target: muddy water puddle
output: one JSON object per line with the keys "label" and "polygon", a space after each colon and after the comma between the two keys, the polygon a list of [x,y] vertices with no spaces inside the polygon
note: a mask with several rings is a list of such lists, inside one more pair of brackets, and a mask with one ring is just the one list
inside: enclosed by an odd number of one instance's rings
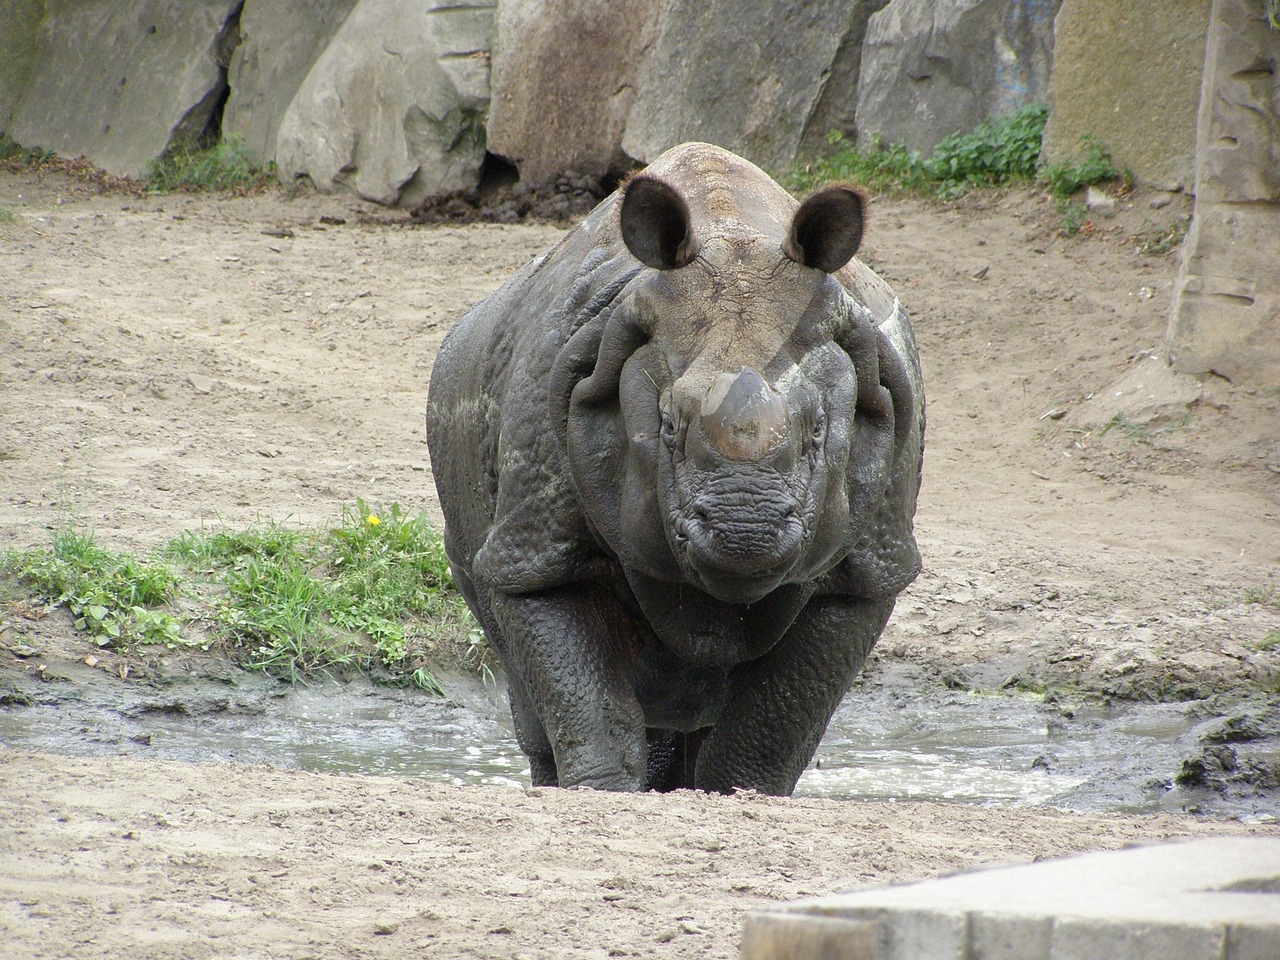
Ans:
{"label": "muddy water puddle", "polygon": [[[1280,750],[1280,732],[1264,722],[1274,703],[1246,709],[1236,717],[1212,717],[1198,704],[1137,704],[1118,707],[1054,705],[1034,697],[974,695],[946,690],[926,695],[873,687],[851,693],[837,713],[811,767],[801,779],[796,795],[854,800],[930,800],[1123,812],[1182,810],[1254,820],[1280,817]],[[212,680],[179,680],[162,687],[120,684],[90,673],[60,681],[17,680],[0,689],[0,746],[23,750],[98,756],[119,755],[188,762],[235,762],[312,770],[419,778],[456,784],[526,785],[528,768],[514,741],[501,689],[461,680],[449,683],[449,700],[360,682],[289,687],[261,677]]]}

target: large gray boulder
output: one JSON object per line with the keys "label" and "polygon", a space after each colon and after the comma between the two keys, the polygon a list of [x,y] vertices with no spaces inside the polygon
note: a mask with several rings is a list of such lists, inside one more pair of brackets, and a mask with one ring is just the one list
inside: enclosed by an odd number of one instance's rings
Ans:
{"label": "large gray boulder", "polygon": [[288,106],[318,58],[354,7],[356,0],[246,0],[240,19],[241,41],[232,56],[228,71],[229,96],[224,109],[222,135],[239,137],[247,148],[264,161],[274,160],[278,128]]}
{"label": "large gray boulder", "polygon": [[856,117],[858,144],[866,146],[877,133],[888,142],[901,142],[911,149],[928,152],[951,133],[967,132],[986,119],[1007,115],[1020,107],[1046,98],[1053,52],[1052,24],[1060,0],[893,0],[870,19],[862,54]]}
{"label": "large gray boulder", "polygon": [[83,156],[114,175],[145,175],[149,162],[177,142],[193,141],[204,133],[226,90],[225,66],[235,41],[237,0],[47,0],[28,82],[14,110],[8,132],[20,145],[51,149],[66,157]]}
{"label": "large gray boulder", "polygon": [[378,203],[413,207],[426,198],[476,186],[485,150],[484,114],[489,92],[488,52],[494,9],[492,5],[412,0],[360,0],[306,77],[286,112],[277,135],[276,163],[282,178],[309,177],[322,193],[346,189]]}
{"label": "large gray boulder", "polygon": [[1163,0],[1159,3],[1118,3],[1114,0],[1064,0],[1055,22],[1054,70],[1050,85],[1051,114],[1043,138],[1042,159],[1050,165],[1070,160],[1078,154],[1081,136],[1087,134],[1105,146],[1118,168],[1130,170],[1138,181],[1167,190],[1190,188],[1193,178],[1197,115],[1210,0]]}
{"label": "large gray boulder", "polygon": [[837,131],[851,141],[857,141],[856,113],[863,48],[871,16],[884,7],[890,0],[853,0],[843,5],[848,17],[840,42],[821,93],[806,123],[800,145],[800,155],[813,156],[824,152],[828,147],[828,136],[833,131]]}
{"label": "large gray boulder", "polygon": [[1185,245],[1171,313],[1169,346],[1175,368],[1192,374],[1214,372],[1232,379],[1274,387],[1280,380],[1280,33],[1270,28],[1258,0],[1212,0],[1198,118],[1194,219]]}
{"label": "large gray boulder", "polygon": [[34,65],[38,28],[44,9],[44,0],[0,0],[0,131],[5,131],[23,90],[25,89]]}
{"label": "large gray boulder", "polygon": [[652,48],[647,52],[638,75],[635,99],[622,141],[622,149],[630,156],[647,163],[671,146],[690,139],[713,142],[742,155],[774,174],[791,167],[850,23],[856,23],[856,4],[763,0],[746,11],[738,0],[668,0],[659,18]]}
{"label": "large gray boulder", "polygon": [[621,17],[616,8],[599,0],[500,0],[493,50],[492,96],[487,124],[488,150],[515,164],[524,182],[541,185],[569,169],[596,177],[623,172],[631,165],[621,148],[622,137],[636,94],[638,69],[665,0],[636,0]]}

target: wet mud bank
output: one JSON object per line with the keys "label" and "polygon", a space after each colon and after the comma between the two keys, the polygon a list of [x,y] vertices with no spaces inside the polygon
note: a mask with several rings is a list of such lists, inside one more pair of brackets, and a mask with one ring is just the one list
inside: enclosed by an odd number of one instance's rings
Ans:
{"label": "wet mud bank", "polygon": [[[1124,813],[1179,812],[1257,822],[1280,821],[1280,702],[1262,695],[1171,703],[1125,703],[1023,694],[983,694],[921,685],[889,664],[867,675],[842,703],[796,795],[855,801],[934,801]],[[448,698],[375,684],[364,677],[291,685],[213,658],[202,664],[137,670],[130,680],[81,662],[26,661],[19,670],[0,670],[0,747],[96,758],[118,756],[185,762],[259,764],[276,768],[411,778],[442,784],[527,787],[528,767],[514,740],[501,679],[489,684],[462,675],[444,679]]]}

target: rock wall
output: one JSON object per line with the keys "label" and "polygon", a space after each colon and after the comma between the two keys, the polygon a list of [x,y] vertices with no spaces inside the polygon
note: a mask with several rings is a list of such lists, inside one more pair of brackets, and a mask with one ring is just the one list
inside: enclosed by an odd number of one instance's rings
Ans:
{"label": "rock wall", "polygon": [[499,3],[492,66],[492,96],[487,123],[488,149],[516,166],[523,180],[534,185],[546,182],[565,170],[599,177],[628,170],[631,162],[621,148],[624,130],[636,95],[638,70],[643,53],[650,46],[663,0],[634,0],[625,16],[598,0],[505,0]]}
{"label": "rock wall", "polygon": [[1053,58],[1053,24],[1060,0],[894,0],[871,18],[862,52],[856,116],[858,143],[865,147],[875,135],[923,152],[931,151],[948,134],[971,130],[984,119],[1003,116],[1046,97]]}
{"label": "rock wall", "polygon": [[484,115],[489,97],[488,43],[492,30],[494,6],[454,2],[424,3],[419,0],[360,0],[304,80],[280,123],[275,159],[282,178],[309,177],[320,191],[347,189],[380,203],[415,207],[426,198],[476,187],[485,150]]}
{"label": "rock wall", "polygon": [[761,0],[746,14],[738,0],[666,0],[659,18],[654,43],[639,71],[638,87],[621,145],[629,156],[646,163],[668,148],[686,140],[707,140],[739,153],[771,172],[781,172],[793,163],[809,118],[818,102],[857,3],[847,4]]}
{"label": "rock wall", "polygon": [[493,96],[487,126],[489,150],[513,163],[527,182],[541,183],[568,169],[600,178],[622,172],[687,139],[708,140],[736,151],[775,173],[784,171],[801,155],[821,149],[831,128],[853,134],[855,94],[864,33],[869,17],[888,0],[854,0],[842,4],[771,1],[745,15],[733,0],[634,0],[621,17],[616,6],[596,0],[500,0],[493,54]]}
{"label": "rock wall", "polygon": [[0,131],[7,129],[21,93],[27,86],[34,64],[39,24],[44,12],[44,0],[0,0],[0,41]]}
{"label": "rock wall", "polygon": [[288,107],[313,66],[354,7],[357,0],[246,0],[239,22],[241,41],[231,58],[228,70],[229,95],[222,119],[222,134],[239,136],[247,148],[264,161],[275,159],[278,128]]}
{"label": "rock wall", "polygon": [[1213,0],[1198,117],[1194,216],[1176,288],[1169,329],[1169,349],[1175,369],[1190,373],[1216,372],[1231,379],[1269,385],[1280,384],[1280,33],[1268,26],[1261,0]]}
{"label": "rock wall", "polygon": [[175,141],[193,140],[204,132],[225,92],[225,66],[233,45],[239,0],[136,0],[126,3],[109,0],[46,0],[27,84],[13,110],[7,132],[21,145],[51,149],[64,156],[85,156],[114,175],[145,175],[149,162]]}
{"label": "rock wall", "polygon": [[1106,0],[1064,0],[1055,22],[1054,67],[1050,85],[1050,117],[1044,138],[1042,158],[1052,164],[1076,157],[1081,136],[1088,134],[1107,147],[1117,167],[1131,170],[1138,180],[1168,190],[1189,189],[1193,179],[1197,115],[1210,0],[1163,0],[1159,3]]}

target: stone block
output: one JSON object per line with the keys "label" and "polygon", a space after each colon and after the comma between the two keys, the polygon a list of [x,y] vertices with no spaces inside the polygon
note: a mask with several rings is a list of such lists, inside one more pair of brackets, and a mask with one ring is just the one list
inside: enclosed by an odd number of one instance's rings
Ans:
{"label": "stone block", "polygon": [[968,132],[985,119],[1000,117],[1046,97],[1053,55],[1052,31],[1059,0],[893,0],[870,19],[863,50],[857,96],[857,134],[859,145],[867,146],[875,135],[927,153],[949,134]]}
{"label": "stone block", "polygon": [[1190,188],[1193,179],[1197,115],[1210,0],[1169,0],[1159,3],[1119,3],[1114,0],[1063,0],[1054,25],[1053,70],[1049,87],[1051,112],[1043,141],[1042,160],[1053,165],[1078,157],[1082,135],[1092,136],[1109,151],[1117,168],[1131,170],[1138,181],[1168,190]]}
{"label": "stone block", "polygon": [[1056,920],[1053,926],[1049,960],[1096,960],[1103,957],[1119,960],[1220,960],[1223,956],[1225,929],[1216,925],[1168,924],[1153,924],[1135,920],[1107,920],[1064,917]]}
{"label": "stone block", "polygon": [[971,947],[970,960],[1049,960],[1053,931],[1053,920],[1044,917],[1022,918],[974,913],[970,918],[970,939]]}
{"label": "stone block", "polygon": [[984,870],[916,884],[881,887],[774,908],[748,917],[742,955],[745,960],[840,957],[839,923],[856,928],[860,952],[848,954],[861,960],[1234,960],[1273,958],[1280,943],[1280,837],[1230,837],[1093,854],[1023,866]]}
{"label": "stone block", "polygon": [[488,99],[487,54],[495,9],[490,4],[420,3],[409,0],[359,0],[309,73],[284,114],[277,137],[276,162],[282,178],[309,177],[321,192],[348,190],[378,203],[414,207],[426,198],[476,187],[485,150],[484,117]]}
{"label": "stone block", "polygon": [[228,72],[229,95],[222,118],[222,134],[239,136],[247,148],[264,161],[274,160],[277,134],[284,113],[314,64],[355,5],[356,0],[247,0],[240,18],[241,41],[232,56]]}
{"label": "stone block", "polygon": [[740,960],[877,960],[876,928],[874,923],[794,914],[761,912],[747,915],[740,950]]}
{"label": "stone block", "polygon": [[65,157],[82,156],[113,174],[138,176],[173,143],[198,139],[205,131],[226,90],[225,68],[234,40],[236,0],[47,0],[37,39],[36,54],[27,84],[14,110],[8,132],[20,145],[50,149]]}

